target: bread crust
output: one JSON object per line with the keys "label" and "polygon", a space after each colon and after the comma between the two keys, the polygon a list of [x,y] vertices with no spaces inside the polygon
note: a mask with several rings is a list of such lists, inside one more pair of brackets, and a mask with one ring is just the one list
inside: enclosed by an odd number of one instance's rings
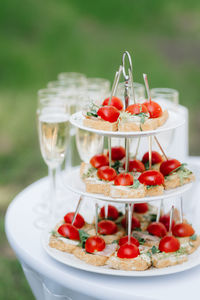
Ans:
{"label": "bread crust", "polygon": [[81,260],[82,260],[87,263],[96,266],[104,266],[108,258],[109,257],[98,255],[96,255],[88,253],[81,248],[79,247],[77,247],[73,252],[74,255]]}
{"label": "bread crust", "polygon": [[199,237],[198,235],[196,240],[191,240],[190,237],[177,238],[179,239],[177,240],[179,240],[182,247],[185,247],[188,254],[192,254],[200,245],[200,235]]}
{"label": "bread crust", "polygon": [[110,192],[110,187],[111,185],[109,183],[105,182],[103,182],[99,180],[99,183],[88,178],[86,179],[85,180],[86,188],[86,192],[91,193],[99,194],[103,194],[109,196]]}
{"label": "bread crust", "polygon": [[164,189],[163,185],[155,185],[157,186],[152,186],[152,187],[148,189],[146,187],[146,196],[155,196],[162,195],[164,191]]}
{"label": "bread crust", "polygon": [[164,181],[164,186],[165,190],[169,190],[189,183],[195,181],[195,177],[193,173],[189,175],[187,176],[189,177],[183,178],[182,183],[180,179],[180,178],[177,173],[178,173],[178,171],[166,177]]}
{"label": "bread crust", "polygon": [[118,129],[118,122],[113,122],[113,123],[106,121],[103,120],[98,118],[96,119],[94,119],[86,117],[83,121],[83,125],[87,127],[93,128],[98,130],[109,131],[117,131]]}

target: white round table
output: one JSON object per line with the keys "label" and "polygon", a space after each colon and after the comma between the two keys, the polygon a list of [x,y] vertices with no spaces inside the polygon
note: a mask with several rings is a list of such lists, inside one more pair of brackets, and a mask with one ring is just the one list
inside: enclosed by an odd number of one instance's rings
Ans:
{"label": "white round table", "polygon": [[[199,299],[199,293],[200,271],[200,265],[190,270],[171,275],[150,277],[119,277],[92,273],[72,268],[55,261],[46,254],[41,245],[41,231],[36,228],[33,224],[36,217],[34,210],[35,205],[40,202],[42,194],[47,190],[48,186],[47,177],[34,183],[17,195],[10,205],[7,211],[5,224],[7,237],[11,246],[15,252],[22,266],[27,279],[36,298],[40,300],[68,299],[79,300],[101,299],[102,300],[130,300],[146,300],[150,299],[159,300],[179,299],[183,300],[194,299]],[[71,197],[78,197],[76,195],[66,191],[66,201]],[[200,205],[197,205],[195,212],[196,217],[200,215]],[[194,158],[190,160],[200,166],[200,159]],[[196,187],[200,195],[200,186],[197,182]]]}

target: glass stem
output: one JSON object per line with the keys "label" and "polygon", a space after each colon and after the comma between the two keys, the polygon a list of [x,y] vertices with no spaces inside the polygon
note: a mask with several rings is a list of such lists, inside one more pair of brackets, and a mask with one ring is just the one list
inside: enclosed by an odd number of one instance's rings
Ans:
{"label": "glass stem", "polygon": [[50,193],[51,191],[50,198],[50,208],[51,218],[54,223],[56,208],[56,177],[57,171],[56,173],[57,169],[55,168],[49,168],[50,187]]}

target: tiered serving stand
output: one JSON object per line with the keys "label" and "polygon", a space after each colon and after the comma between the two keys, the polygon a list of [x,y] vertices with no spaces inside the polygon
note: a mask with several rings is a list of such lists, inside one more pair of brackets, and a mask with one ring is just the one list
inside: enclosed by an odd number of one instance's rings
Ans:
{"label": "tiered serving stand", "polygon": [[[164,191],[163,195],[140,198],[116,198],[108,197],[102,194],[95,194],[86,192],[84,183],[80,177],[80,168],[76,167],[67,172],[64,171],[62,175],[62,182],[65,187],[75,193],[80,195],[80,197],[75,212],[75,217],[79,210],[81,202],[84,201],[94,202],[94,207],[96,207],[96,215],[94,212],[91,205],[88,212],[96,216],[96,224],[98,221],[98,210],[97,212],[98,205],[95,205],[99,201],[114,202],[123,205],[125,204],[128,221],[127,231],[130,236],[131,232],[132,208],[134,203],[149,202],[161,200],[172,199],[172,200],[181,198],[183,194],[192,188],[192,183],[167,191]],[[111,138],[116,138],[125,139],[126,157],[126,169],[127,169],[129,157],[129,139],[146,138],[150,154],[151,156],[151,151],[152,139],[165,132],[168,132],[177,128],[185,123],[184,117],[177,112],[178,111],[168,109],[169,117],[165,124],[155,130],[147,131],[122,132],[116,131],[108,131],[98,130],[84,126],[83,122],[84,118],[82,111],[80,111],[72,115],[70,119],[71,124],[78,128],[98,134],[108,138],[108,149],[111,154]],[[105,267],[97,267],[89,265],[71,256],[71,254],[61,253],[59,255],[57,250],[48,248],[47,241],[43,243],[46,251],[55,259],[70,266],[89,271],[106,274],[123,276],[151,276],[175,273],[193,267],[197,262],[197,253],[192,254],[194,257],[189,264],[185,263],[184,264],[162,269],[152,269],[145,271],[132,271],[112,270]],[[110,99],[115,94],[120,75],[123,71],[125,82],[125,109],[129,103],[128,94],[126,89],[126,85],[130,79],[133,83],[132,76],[132,63],[128,52],[125,52],[123,56],[123,64],[116,73]],[[128,75],[126,75],[125,66],[125,58],[127,54],[129,61]],[[109,157],[110,163],[111,161],[111,157]]]}

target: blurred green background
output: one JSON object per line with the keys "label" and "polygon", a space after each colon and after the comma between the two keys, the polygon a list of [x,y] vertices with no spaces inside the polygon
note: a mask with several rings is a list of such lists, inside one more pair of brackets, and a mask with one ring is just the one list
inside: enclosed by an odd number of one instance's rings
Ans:
{"label": "blurred green background", "polygon": [[45,87],[47,82],[56,79],[58,73],[65,71],[81,72],[92,77],[103,77],[112,80],[114,73],[120,62],[122,53],[126,48],[133,55],[134,75],[136,82],[142,82],[142,72],[148,73],[151,87],[170,87],[180,90],[180,102],[190,108],[190,154],[199,155],[199,140],[200,120],[199,116],[200,102],[199,92],[200,58],[200,2],[196,0],[191,1],[171,0],[166,1],[154,0],[116,0],[86,1],[76,0],[71,1],[57,0],[14,0],[10,1],[0,0],[0,7],[0,175],[0,212],[1,216],[0,227],[0,299],[15,300],[33,299],[18,262],[8,245],[4,232],[3,218],[8,204],[19,191],[29,184],[46,174],[46,168],[41,158],[37,140],[37,136],[35,120],[36,98],[36,93],[39,88]]}

